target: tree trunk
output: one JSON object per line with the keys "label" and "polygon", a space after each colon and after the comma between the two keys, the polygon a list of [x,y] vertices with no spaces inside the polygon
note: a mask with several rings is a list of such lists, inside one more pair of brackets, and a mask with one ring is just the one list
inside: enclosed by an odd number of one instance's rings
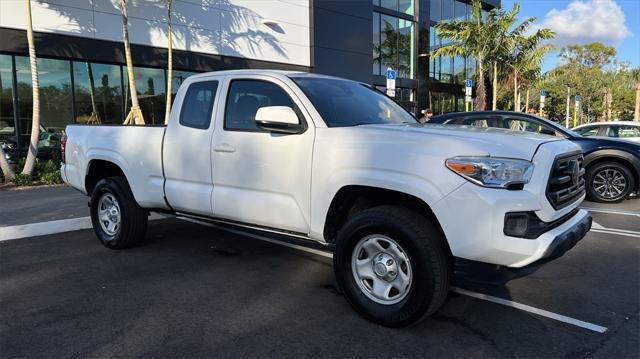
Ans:
{"label": "tree trunk", "polygon": [[482,59],[477,61],[478,67],[478,81],[477,92],[475,102],[475,109],[473,110],[480,111],[484,111],[486,108],[486,97],[485,86],[484,71]]}
{"label": "tree trunk", "polygon": [[9,182],[10,181],[14,178],[15,174],[11,168],[5,156],[5,154],[2,148],[0,146],[0,169],[2,172],[4,176],[5,180],[5,182]]}
{"label": "tree trunk", "polygon": [[567,89],[566,108],[565,127],[568,128],[569,128],[570,116],[570,89],[567,85]]}
{"label": "tree trunk", "polygon": [[635,89],[636,89],[635,107],[634,116],[634,121],[639,122],[640,122],[640,83],[639,81],[636,85]]}
{"label": "tree trunk", "polygon": [[100,119],[97,112],[97,108],[95,100],[95,94],[96,94],[94,81],[92,67],[91,63],[87,62],[87,71],[89,79],[90,91],[90,95],[92,107],[92,112],[89,119],[88,119],[87,123],[93,123],[97,124],[102,123]]}
{"label": "tree trunk", "polygon": [[128,78],[131,101],[132,105],[130,110],[123,124],[131,125],[132,124],[145,124],[144,118],[139,106],[132,61],[128,30],[128,18],[126,0],[121,0],[121,9],[123,24],[123,36]]}
{"label": "tree trunk", "polygon": [[171,4],[172,0],[166,0],[167,11],[168,31],[168,59],[167,82],[166,100],[165,119],[165,124],[168,124],[170,116],[171,105],[172,99],[172,25]]}
{"label": "tree trunk", "polygon": [[517,70],[514,70],[514,111],[519,112],[520,110],[519,92],[518,89],[518,74]]}
{"label": "tree trunk", "polygon": [[493,61],[493,72],[492,91],[493,89],[492,96],[492,110],[495,111],[497,110],[497,99],[498,89],[497,91],[498,85],[497,65],[497,61]]}
{"label": "tree trunk", "polygon": [[22,174],[31,175],[37,158],[40,125],[39,96],[39,85],[38,74],[32,24],[30,0],[26,0],[27,24],[27,35],[31,73],[32,83],[32,122],[29,149]]}
{"label": "tree trunk", "polygon": [[525,106],[525,112],[529,112],[529,105],[530,93],[530,89],[528,86],[526,91]]}

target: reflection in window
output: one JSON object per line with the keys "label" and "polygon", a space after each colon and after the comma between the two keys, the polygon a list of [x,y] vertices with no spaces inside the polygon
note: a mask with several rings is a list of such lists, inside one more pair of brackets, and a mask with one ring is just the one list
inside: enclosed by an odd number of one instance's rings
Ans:
{"label": "reflection in window", "polygon": [[290,96],[279,86],[270,82],[255,80],[233,80],[230,86],[225,109],[224,129],[256,131],[260,129],[256,126],[255,118],[257,111],[262,107],[277,106],[285,106],[293,109],[297,108]]}
{"label": "reflection in window", "polygon": [[115,65],[95,64],[84,62],[73,62],[76,116],[75,123],[104,124],[119,124],[123,122],[125,115],[122,108],[122,83],[120,67]]}
{"label": "reflection in window", "polygon": [[464,84],[465,80],[466,73],[465,68],[465,58],[461,56],[458,56],[453,59],[454,63],[454,82],[457,84]]}
{"label": "reflection in window", "polygon": [[[134,67],[134,71],[139,104],[143,114],[144,118],[146,124],[163,124],[165,111],[165,94],[166,88],[165,81],[164,70],[151,68]],[[127,71],[124,71],[124,78],[125,90],[124,95],[126,100],[126,104],[125,112],[128,112],[131,106],[131,102],[129,96],[128,76]]]}
{"label": "reflection in window", "polygon": [[441,0],[441,20],[452,20],[454,17],[454,0]]}
{"label": "reflection in window", "polygon": [[409,15],[414,15],[414,0],[399,0],[398,5],[398,11]]}
{"label": "reflection in window", "polygon": [[[72,106],[70,61],[47,59],[38,58],[37,63],[40,83],[40,123],[44,130],[40,137],[39,147],[56,147],[58,143],[54,134],[60,134],[66,125],[72,122]],[[21,146],[27,146],[31,129],[33,103],[32,98],[31,75],[30,66],[28,57],[15,56],[16,67],[18,108],[20,136]]]}
{"label": "reflection in window", "polygon": [[0,141],[3,142],[7,149],[13,149],[16,145],[14,141],[15,137],[15,129],[13,107],[13,99],[12,92],[13,88],[12,81],[12,65],[11,56],[7,55],[0,55]]}
{"label": "reflection in window", "polygon": [[373,75],[381,75],[380,64],[380,52],[379,54],[380,46],[380,14],[374,12],[373,15]]}
{"label": "reflection in window", "polygon": [[[398,73],[398,77],[413,78],[414,72],[414,22],[382,14],[374,13],[374,19],[373,23],[374,29],[373,49],[374,65],[373,74],[384,74],[387,68],[395,69]],[[379,29],[379,42],[377,39],[378,33],[375,29]],[[378,27],[378,17],[380,22]]]}
{"label": "reflection in window", "polygon": [[430,104],[434,115],[442,114],[456,111],[456,97],[452,94],[448,93],[434,92],[430,92]]}
{"label": "reflection in window", "polygon": [[431,0],[430,3],[430,20],[436,22],[441,20],[442,19],[441,14],[441,0]]}

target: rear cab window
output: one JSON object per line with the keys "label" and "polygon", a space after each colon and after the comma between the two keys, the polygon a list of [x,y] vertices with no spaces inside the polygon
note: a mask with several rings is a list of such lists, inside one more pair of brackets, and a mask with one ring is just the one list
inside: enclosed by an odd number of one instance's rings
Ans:
{"label": "rear cab window", "polygon": [[211,123],[212,111],[218,86],[218,81],[202,81],[190,84],[185,95],[181,108],[179,122],[183,126],[199,129],[208,129]]}

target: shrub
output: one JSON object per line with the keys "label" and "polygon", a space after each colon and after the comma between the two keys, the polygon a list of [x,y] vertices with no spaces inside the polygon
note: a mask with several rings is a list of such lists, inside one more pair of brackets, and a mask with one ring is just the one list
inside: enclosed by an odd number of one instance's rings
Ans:
{"label": "shrub", "polygon": [[62,179],[60,173],[59,167],[59,163],[53,160],[49,160],[40,166],[38,172],[40,179],[47,184],[51,185],[52,184],[57,184],[62,183]]}
{"label": "shrub", "polygon": [[17,173],[14,177],[12,181],[17,186],[27,186],[31,185],[33,181],[31,175],[24,174],[20,173]]}

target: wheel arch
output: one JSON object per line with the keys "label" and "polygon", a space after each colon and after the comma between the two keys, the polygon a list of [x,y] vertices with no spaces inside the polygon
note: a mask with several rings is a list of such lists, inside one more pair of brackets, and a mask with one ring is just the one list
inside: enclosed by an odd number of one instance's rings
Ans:
{"label": "wheel arch", "polygon": [[106,159],[91,159],[87,165],[84,184],[87,194],[91,195],[96,184],[102,179],[115,176],[122,176],[129,183],[121,166],[114,162]]}
{"label": "wheel arch", "polygon": [[[323,234],[326,241],[333,244],[341,227],[345,224],[350,217],[359,212],[366,209],[382,205],[396,205],[411,209],[427,219],[435,226],[446,240],[446,236],[440,223],[431,207],[423,199],[411,194],[386,188],[364,185],[347,185],[340,188],[335,194],[329,206],[324,225]],[[451,255],[451,251],[447,241],[447,249]]]}
{"label": "wheel arch", "polygon": [[634,178],[634,188],[631,190],[637,191],[640,187],[640,159],[635,158],[633,155],[627,152],[619,150],[601,150],[599,151],[595,151],[586,155],[584,161],[584,165],[586,170],[598,164],[605,162],[614,162],[624,166],[630,170]]}

